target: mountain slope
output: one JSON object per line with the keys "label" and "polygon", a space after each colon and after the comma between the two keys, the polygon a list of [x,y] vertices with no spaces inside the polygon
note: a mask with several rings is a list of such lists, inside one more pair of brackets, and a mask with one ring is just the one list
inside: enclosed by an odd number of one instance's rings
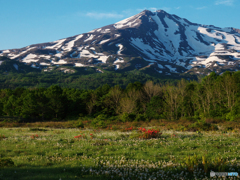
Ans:
{"label": "mountain slope", "polygon": [[52,42],[32,45],[19,49],[4,50],[0,52],[0,56],[6,56],[12,59],[26,64],[34,68],[40,69],[44,71],[48,71],[55,66],[91,67],[119,71],[127,71],[135,69],[153,71],[165,75],[169,75],[182,73],[201,74],[207,74],[212,71],[220,73],[226,70],[238,70],[240,59],[240,30],[232,28],[221,28],[210,25],[202,25],[190,22],[175,15],[171,15],[161,10],[154,12],[145,10],[141,13],[111,25],[96,29],[89,32]]}

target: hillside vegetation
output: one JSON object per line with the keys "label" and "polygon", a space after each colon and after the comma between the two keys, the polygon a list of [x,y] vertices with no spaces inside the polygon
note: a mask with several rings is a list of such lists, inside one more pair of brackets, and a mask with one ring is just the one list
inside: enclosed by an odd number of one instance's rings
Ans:
{"label": "hillside vegetation", "polygon": [[232,73],[226,72],[220,76],[213,73],[201,80],[202,82],[182,80],[174,84],[167,83],[163,84],[156,84],[150,81],[143,84],[139,82],[129,83],[125,89],[117,85],[112,87],[106,84],[94,90],[88,89],[63,88],[59,86],[55,85],[48,88],[17,88],[13,90],[9,89],[0,89],[0,113],[2,117],[13,117],[18,118],[17,121],[25,121],[25,122],[53,120],[53,121],[73,119],[88,117],[95,118],[95,123],[101,126],[106,120],[133,121],[148,121],[152,119],[163,119],[170,120],[187,119],[195,121],[210,119],[219,119],[228,121],[232,121],[239,118],[240,106],[240,96],[239,92],[240,84],[240,72]]}
{"label": "hillside vegetation", "polygon": [[[119,85],[124,89],[130,83],[138,81],[144,84],[148,81],[152,81],[155,83],[164,83],[168,82],[175,83],[182,78],[189,79],[197,79],[197,76],[188,74],[180,74],[164,75],[154,71],[154,67],[150,66],[146,68],[139,70],[135,68],[131,68],[119,69],[117,71],[112,67],[75,67],[66,65],[56,66],[40,69],[42,68],[34,68],[28,65],[18,61],[9,59],[9,58],[0,55],[0,63],[1,61],[0,70],[1,75],[0,78],[0,88],[3,89],[7,88],[14,89],[19,87],[30,88],[36,88],[43,87],[47,88],[53,85],[57,85],[61,87],[83,89],[95,89],[105,84],[112,86]],[[131,62],[134,67],[137,62],[133,61],[135,62]]]}

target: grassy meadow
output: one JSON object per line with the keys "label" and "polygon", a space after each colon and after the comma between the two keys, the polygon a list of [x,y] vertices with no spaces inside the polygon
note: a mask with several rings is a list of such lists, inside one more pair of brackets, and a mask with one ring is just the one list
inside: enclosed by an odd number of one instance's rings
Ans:
{"label": "grassy meadow", "polygon": [[[240,145],[239,140],[240,136],[238,123],[233,124],[211,124],[206,130],[198,129],[190,123],[172,123],[156,121],[145,123],[125,123],[110,125],[106,128],[93,128],[85,122],[85,128],[58,128],[65,125],[71,127],[77,122],[48,123],[43,124],[36,123],[28,124],[4,124],[0,129],[0,180],[51,180],[84,179],[88,180],[99,179],[151,180],[172,179],[210,179],[210,171],[221,172],[236,172],[240,173]],[[230,179],[238,179],[239,177],[233,177]],[[22,127],[13,127],[15,126],[24,126]]]}

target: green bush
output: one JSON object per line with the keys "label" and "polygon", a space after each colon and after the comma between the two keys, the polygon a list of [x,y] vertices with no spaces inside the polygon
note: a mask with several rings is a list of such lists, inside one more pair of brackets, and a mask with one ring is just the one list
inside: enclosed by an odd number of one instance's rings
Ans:
{"label": "green bush", "polygon": [[99,121],[103,121],[107,119],[107,115],[103,114],[99,114],[101,115],[98,115],[95,119]]}
{"label": "green bush", "polygon": [[205,122],[199,122],[201,121],[197,122],[196,122],[188,126],[188,130],[193,131],[198,131],[200,130],[205,131],[214,130],[218,130],[218,127],[215,125]]}
{"label": "green bush", "polygon": [[0,159],[0,166],[1,168],[4,167],[14,166],[14,163],[11,158],[4,158]]}
{"label": "green bush", "polygon": [[107,120],[107,116],[103,114],[101,114],[97,116],[91,123],[92,126],[94,127],[98,127],[103,128],[107,127],[106,123],[104,122]]}
{"label": "green bush", "polygon": [[136,116],[134,113],[123,113],[121,117],[121,120],[124,122],[131,122],[135,120]]}
{"label": "green bush", "polygon": [[80,120],[79,120],[76,126],[78,128],[84,128],[84,125],[82,121]]}
{"label": "green bush", "polygon": [[147,121],[149,119],[145,116],[147,115],[141,114],[137,114],[136,119],[135,117],[135,121]]}
{"label": "green bush", "polygon": [[93,120],[91,124],[92,124],[93,127],[98,128],[103,128],[107,127],[106,123],[104,121],[100,120],[101,121],[95,120]]}
{"label": "green bush", "polygon": [[103,128],[107,127],[106,123],[105,122],[101,120],[101,122],[100,120],[97,124],[96,123],[97,127]]}
{"label": "green bush", "polygon": [[235,112],[230,112],[226,114],[226,120],[231,121],[233,121],[239,118],[240,118],[240,115],[238,114],[233,113]]}

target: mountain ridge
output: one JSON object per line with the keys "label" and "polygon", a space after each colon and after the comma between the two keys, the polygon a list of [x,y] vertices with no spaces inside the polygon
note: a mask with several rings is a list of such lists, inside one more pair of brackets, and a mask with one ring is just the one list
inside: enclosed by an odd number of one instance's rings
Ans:
{"label": "mountain ridge", "polygon": [[185,73],[206,75],[213,71],[219,74],[227,70],[239,70],[240,60],[240,30],[235,28],[221,28],[210,25],[203,25],[191,22],[186,19],[168,13],[162,10],[154,12],[145,10],[140,13],[118,22],[99,28],[93,30],[89,32],[61,39],[56,41],[31,45],[24,48],[4,50],[0,51],[0,56],[5,56],[9,58],[20,62],[43,71],[51,71],[52,67],[59,66],[84,67],[92,67],[103,70],[111,70],[120,71],[138,69],[140,70],[148,68],[154,72],[166,75],[180,74]]}

